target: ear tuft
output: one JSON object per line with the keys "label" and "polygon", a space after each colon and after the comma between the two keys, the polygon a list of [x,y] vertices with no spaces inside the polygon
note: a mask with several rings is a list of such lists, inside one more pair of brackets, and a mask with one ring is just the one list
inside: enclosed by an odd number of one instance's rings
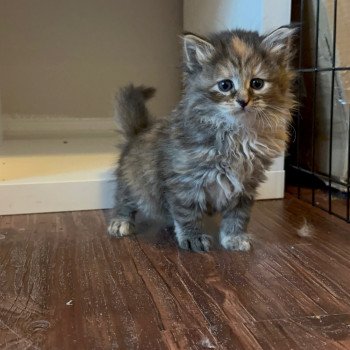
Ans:
{"label": "ear tuft", "polygon": [[183,36],[184,50],[184,61],[188,68],[192,70],[196,65],[202,66],[206,62],[208,61],[213,54],[215,50],[212,44],[205,40],[195,35],[191,34],[186,34]]}
{"label": "ear tuft", "polygon": [[290,50],[292,37],[298,32],[299,28],[297,27],[292,27],[282,26],[264,37],[262,44],[265,48],[271,52],[276,53],[280,53],[288,55],[288,51]]}

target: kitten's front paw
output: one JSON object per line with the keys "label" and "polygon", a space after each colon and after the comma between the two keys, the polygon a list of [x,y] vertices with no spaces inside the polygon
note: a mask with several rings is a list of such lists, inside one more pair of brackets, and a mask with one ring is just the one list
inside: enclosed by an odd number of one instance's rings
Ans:
{"label": "kitten's front paw", "polygon": [[221,240],[221,244],[224,248],[228,250],[243,251],[249,251],[251,247],[251,246],[248,235],[244,234],[238,234],[240,235],[226,236]]}
{"label": "kitten's front paw", "polygon": [[110,236],[121,237],[136,233],[134,232],[134,224],[127,220],[119,218],[113,218],[110,222],[110,223],[107,230]]}
{"label": "kitten's front paw", "polygon": [[176,239],[178,240],[179,247],[185,250],[191,250],[195,252],[205,252],[209,251],[211,242],[210,236],[203,234],[196,234],[198,235],[188,236],[184,236],[180,238]]}

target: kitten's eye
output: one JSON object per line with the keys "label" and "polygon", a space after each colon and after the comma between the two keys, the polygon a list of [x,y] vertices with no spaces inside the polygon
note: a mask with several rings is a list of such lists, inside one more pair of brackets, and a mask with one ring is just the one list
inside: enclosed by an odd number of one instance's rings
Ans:
{"label": "kitten's eye", "polygon": [[226,79],[221,81],[220,81],[217,83],[219,90],[223,92],[227,92],[231,90],[232,90],[234,85],[232,81],[228,79]]}
{"label": "kitten's eye", "polygon": [[262,89],[264,85],[264,80],[259,78],[256,78],[252,79],[250,83],[250,87],[253,89],[258,90]]}

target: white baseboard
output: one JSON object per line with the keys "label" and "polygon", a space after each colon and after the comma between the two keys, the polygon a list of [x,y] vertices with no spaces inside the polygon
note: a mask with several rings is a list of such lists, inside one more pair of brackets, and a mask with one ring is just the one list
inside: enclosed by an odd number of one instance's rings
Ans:
{"label": "white baseboard", "polygon": [[113,205],[113,182],[101,179],[102,180],[89,180],[42,183],[30,183],[6,185],[0,185],[0,195],[1,199],[0,208],[0,215],[8,215],[34,213],[57,212],[111,208]]}
{"label": "white baseboard", "polygon": [[269,171],[266,173],[267,179],[258,189],[258,193],[257,198],[258,200],[271,199],[279,199],[284,198],[285,182],[285,170],[276,170],[274,171]]}
{"label": "white baseboard", "polygon": [[[74,180],[68,181],[64,178],[49,182],[37,181],[10,183],[0,183],[0,215],[7,215],[31,213],[56,212],[99,209],[105,209],[113,207],[115,185],[112,174],[100,177],[92,176],[90,180],[85,172],[83,177],[79,180],[76,175]],[[283,198],[284,194],[284,171],[273,171],[267,173],[267,181],[260,186],[258,199],[272,199]]]}

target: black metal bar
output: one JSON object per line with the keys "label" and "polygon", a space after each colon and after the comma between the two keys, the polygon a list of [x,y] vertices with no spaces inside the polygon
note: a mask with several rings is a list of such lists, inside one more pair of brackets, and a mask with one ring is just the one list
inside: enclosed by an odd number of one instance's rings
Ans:
{"label": "black metal bar", "polygon": [[327,212],[327,213],[336,217],[343,220],[343,222],[345,218],[339,214],[334,212],[330,213],[329,213],[328,209],[325,208],[316,204],[315,204],[314,208],[315,207],[325,212]]}
{"label": "black metal bar", "polygon": [[[330,138],[329,145],[329,184],[328,199],[329,213],[332,213],[332,199],[331,194],[332,188],[332,179],[331,181],[332,173],[332,162],[333,140],[333,130],[334,108],[334,97],[335,75],[335,70],[332,70],[331,96],[330,117],[330,130],[329,134]],[[336,62],[336,44],[337,22],[337,0],[334,0],[334,5],[333,12],[334,10],[333,25],[333,42],[332,63],[332,68],[335,68]]]}
{"label": "black metal bar", "polygon": [[350,222],[350,105],[349,107],[348,126],[348,151],[347,149],[348,155],[347,174],[347,216],[347,222]]}
{"label": "black metal bar", "polygon": [[303,41],[302,38],[303,38],[304,24],[304,0],[301,0],[300,5],[300,33],[299,40],[300,38],[299,45],[299,61],[298,66],[300,72],[302,65]]}
{"label": "black metal bar", "polygon": [[[304,169],[304,168],[291,165],[290,167],[297,170],[301,172],[309,175],[313,175],[316,177],[320,178],[326,185],[329,175],[329,174],[321,172],[322,171],[314,172],[314,173],[311,171],[307,169]],[[345,187],[350,187],[350,184],[348,184],[344,181],[341,180],[334,177],[332,177],[332,183]]]}
{"label": "black metal bar", "polygon": [[[312,157],[312,173],[314,176],[315,172],[315,141],[316,137],[315,133],[316,113],[317,91],[317,81],[318,73],[319,72],[315,71],[314,76],[313,102],[312,127],[312,153],[311,151]],[[317,69],[318,65],[318,53],[319,31],[319,27],[320,5],[320,0],[317,0],[316,19],[316,25],[315,32],[316,30],[315,39],[315,59],[314,64]],[[312,205],[315,205],[315,189],[313,185],[312,190]]]}
{"label": "black metal bar", "polygon": [[299,72],[304,73],[320,72],[324,72],[341,71],[346,71],[350,70],[350,66],[346,66],[344,67],[338,67],[320,68],[316,67],[312,68],[303,68],[299,69]]}
{"label": "black metal bar", "polygon": [[322,207],[316,205],[315,207],[316,207],[336,217],[343,220],[344,222],[344,217],[337,213],[331,212],[333,213],[329,213],[328,210]]}
{"label": "black metal bar", "polygon": [[[303,40],[304,18],[304,0],[301,0],[300,6],[300,32],[299,53],[299,71],[301,68],[302,64]],[[300,102],[298,106],[297,119],[297,129],[296,134],[297,140],[297,166],[300,167],[300,137],[301,139],[300,130],[300,121],[301,117],[300,112]],[[299,103],[301,99],[301,83],[302,75],[299,75],[299,80],[298,99]],[[301,189],[300,185],[300,181],[298,179],[298,190],[297,188],[298,199],[300,199]]]}
{"label": "black metal bar", "polygon": [[[338,218],[343,220],[343,222],[345,218],[339,214],[334,212],[331,212],[330,214]],[[317,207],[320,208],[322,210],[323,210],[327,212],[329,212],[328,210],[321,207]]]}

